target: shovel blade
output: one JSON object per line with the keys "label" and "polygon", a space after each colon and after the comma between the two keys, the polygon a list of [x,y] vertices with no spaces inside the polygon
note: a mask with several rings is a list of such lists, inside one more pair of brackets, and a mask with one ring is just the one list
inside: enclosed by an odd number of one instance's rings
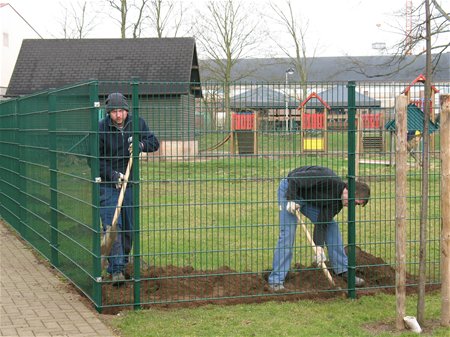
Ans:
{"label": "shovel blade", "polygon": [[101,255],[104,256],[109,256],[114,242],[115,241],[117,236],[117,232],[112,230],[112,226],[109,226],[106,232],[102,238],[101,245]]}

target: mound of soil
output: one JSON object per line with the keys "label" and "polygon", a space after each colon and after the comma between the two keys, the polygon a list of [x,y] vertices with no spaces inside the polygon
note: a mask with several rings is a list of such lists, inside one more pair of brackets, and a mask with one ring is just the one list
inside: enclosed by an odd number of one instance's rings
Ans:
{"label": "mound of soil", "polygon": [[[321,269],[311,266],[307,267],[297,264],[288,274],[285,284],[285,290],[281,292],[274,292],[268,287],[267,278],[270,271],[259,273],[252,272],[244,273],[235,271],[226,266],[220,268],[216,270],[199,271],[189,266],[185,267],[168,266],[164,268],[147,266],[141,269],[141,291],[140,295],[142,307],[191,307],[212,303],[225,305],[229,304],[256,303],[271,301],[295,301],[301,299],[315,299],[320,300],[347,296],[347,282],[340,277],[332,275],[337,287],[332,287]],[[357,276],[364,278],[366,282],[365,287],[357,290],[357,296],[373,294],[383,292],[395,293],[395,269],[385,263],[382,259],[365,252],[358,248],[356,252]],[[134,296],[134,280],[130,280],[120,287],[113,286],[109,283],[103,283],[103,314],[115,314],[122,310],[131,309]],[[418,284],[414,277],[407,275],[407,285]],[[132,266],[128,265],[126,272],[132,276]],[[415,292],[415,286],[407,286],[408,292]]]}

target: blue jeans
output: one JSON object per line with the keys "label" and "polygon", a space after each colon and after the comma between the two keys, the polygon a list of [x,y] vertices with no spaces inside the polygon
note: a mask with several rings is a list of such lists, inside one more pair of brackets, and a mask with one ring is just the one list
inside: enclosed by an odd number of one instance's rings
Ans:
{"label": "blue jeans", "polygon": [[[132,188],[128,184],[117,223],[117,236],[108,258],[108,265],[107,272],[111,274],[122,272],[125,266],[128,262],[128,256],[131,250],[132,244],[133,219]],[[117,204],[120,192],[120,189],[108,186],[100,186],[100,214],[102,222],[103,231],[106,232],[107,228],[112,224],[114,214]]]}
{"label": "blue jeans", "polygon": [[[291,264],[298,220],[296,216],[286,210],[287,203],[286,194],[288,186],[288,179],[282,179],[279,186],[278,193],[279,219],[280,231],[277,246],[274,252],[272,273],[269,276],[269,284],[283,284],[286,276],[290,268]],[[327,246],[329,258],[335,274],[339,274],[347,271],[348,265],[348,259],[345,253],[343,242],[338,223],[334,219],[327,223],[318,223],[319,209],[308,204],[303,200],[295,200],[300,206],[300,212],[310,220],[314,225],[314,240],[317,246]]]}

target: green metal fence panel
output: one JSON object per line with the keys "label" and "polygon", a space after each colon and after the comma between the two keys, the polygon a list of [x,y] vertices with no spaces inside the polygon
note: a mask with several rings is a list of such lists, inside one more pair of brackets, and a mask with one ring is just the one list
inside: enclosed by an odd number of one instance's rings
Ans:
{"label": "green metal fence panel", "polygon": [[[385,126],[395,118],[395,98],[406,90],[408,83],[348,82],[294,83],[202,83],[202,96],[197,96],[190,83],[148,83],[131,79],[123,82],[88,82],[0,103],[1,187],[0,215],[47,258],[90,299],[99,310],[114,312],[125,306],[139,308],[158,304],[261,301],[287,296],[293,299],[336,296],[320,269],[312,264],[313,250],[304,233],[298,227],[293,246],[293,258],[282,294],[270,290],[267,280],[279,234],[279,211],[277,191],[280,182],[294,168],[305,165],[319,165],[331,168],[348,183],[352,198],[355,180],[370,184],[371,200],[365,208],[349,206],[336,216],[349,258],[349,284],[333,275],[337,283],[354,297],[358,293],[393,290],[395,285],[395,131]],[[106,271],[101,269],[100,242],[103,232],[100,220],[99,181],[99,120],[105,116],[105,99],[110,92],[120,92],[127,96],[134,126],[141,116],[160,141],[160,149],[153,153],[137,153],[140,130],[133,128],[134,177],[130,184],[133,189],[134,243],[126,269],[127,279],[122,287],[115,287]],[[429,200],[427,252],[427,285],[439,285],[440,269],[440,168],[439,129],[430,136]],[[422,167],[412,154],[408,158],[408,194],[407,287],[416,287],[418,274],[419,234]],[[420,105],[423,87],[408,90],[410,102]],[[432,118],[438,127],[439,105],[435,93]],[[355,289],[354,275],[367,279],[364,289]],[[449,92],[449,83],[436,83],[434,87],[443,92]],[[423,149],[418,141],[413,153]],[[306,220],[307,228],[313,233],[313,225]]]}
{"label": "green metal fence panel", "polygon": [[56,188],[53,192],[58,206],[50,208],[56,218],[52,228],[57,234],[58,269],[91,299],[95,298],[94,287],[96,280],[94,271],[96,258],[94,254],[94,236],[98,239],[100,230],[98,220],[96,224],[91,223],[94,218],[93,214],[96,210],[93,206],[91,197],[95,186],[91,177],[91,161],[97,161],[90,155],[90,142],[93,131],[98,129],[96,124],[92,126],[93,105],[90,89],[90,84],[82,84],[50,91],[49,93],[53,103],[50,113],[52,121],[52,127],[49,131],[50,136],[53,140],[55,146],[49,150],[54,160],[54,177]]}
{"label": "green metal fence panel", "polygon": [[32,245],[47,258],[50,258],[50,248],[49,244],[50,236],[50,214],[49,210],[50,198],[50,178],[48,162],[48,148],[49,144],[48,129],[48,97],[45,92],[39,94],[18,99],[18,108],[17,113],[19,128],[18,134],[20,163],[19,167],[20,177],[20,226],[19,231],[23,238],[28,241]]}
{"label": "green metal fence panel", "polygon": [[0,115],[0,123],[1,127],[0,140],[0,161],[2,164],[0,167],[0,174],[2,178],[0,181],[0,197],[2,201],[0,204],[0,213],[4,219],[18,230],[20,221],[20,201],[18,197],[20,190],[19,184],[21,180],[19,176],[19,155],[17,109],[17,100],[10,100],[3,103]]}

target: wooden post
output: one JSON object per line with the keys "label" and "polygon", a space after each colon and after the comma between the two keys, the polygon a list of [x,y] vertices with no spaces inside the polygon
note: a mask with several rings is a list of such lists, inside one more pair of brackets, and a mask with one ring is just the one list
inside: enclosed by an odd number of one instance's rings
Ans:
{"label": "wooden post", "polygon": [[389,150],[389,165],[391,166],[395,165],[395,162],[393,152],[393,146],[395,138],[394,136],[394,132],[390,131],[389,132],[390,139]]}
{"label": "wooden post", "polygon": [[406,316],[406,234],[407,202],[406,198],[407,188],[407,122],[407,112],[408,98],[405,96],[397,96],[395,107],[396,133],[396,198],[395,202],[396,214],[396,309],[397,313],[396,318],[396,328],[399,330],[405,330],[403,318]]}
{"label": "wooden post", "polygon": [[324,144],[324,152],[327,153],[328,153],[328,122],[327,124],[328,118],[328,113],[327,115],[328,110],[325,106],[324,108]]}
{"label": "wooden post", "polygon": [[384,131],[383,127],[385,124],[385,117],[384,113],[380,113],[380,123],[379,127],[381,128],[382,144],[382,150],[383,154],[385,152],[387,147],[386,144],[385,129]]}
{"label": "wooden post", "polygon": [[440,113],[440,131],[441,171],[441,217],[441,267],[441,325],[445,327],[450,327],[450,149],[450,94],[442,94],[440,97],[441,112]]}
{"label": "wooden post", "polygon": [[259,113],[255,111],[254,114],[254,118],[253,133],[254,139],[253,152],[254,154],[258,154],[258,138],[259,120]]}
{"label": "wooden post", "polygon": [[231,154],[235,154],[235,147],[236,137],[235,130],[234,113],[232,113],[231,116],[231,133],[230,142],[231,140],[230,146],[230,150]]}
{"label": "wooden post", "polygon": [[356,117],[356,149],[355,160],[356,164],[355,169],[355,175],[357,180],[359,180],[359,174],[360,160],[361,142],[361,136],[362,138],[361,131],[361,117],[359,112]]}
{"label": "wooden post", "polygon": [[305,112],[305,107],[303,106],[300,111],[300,141],[301,151],[299,152],[303,153],[304,151],[304,143],[303,145],[304,139],[303,128],[304,126],[303,119]]}

